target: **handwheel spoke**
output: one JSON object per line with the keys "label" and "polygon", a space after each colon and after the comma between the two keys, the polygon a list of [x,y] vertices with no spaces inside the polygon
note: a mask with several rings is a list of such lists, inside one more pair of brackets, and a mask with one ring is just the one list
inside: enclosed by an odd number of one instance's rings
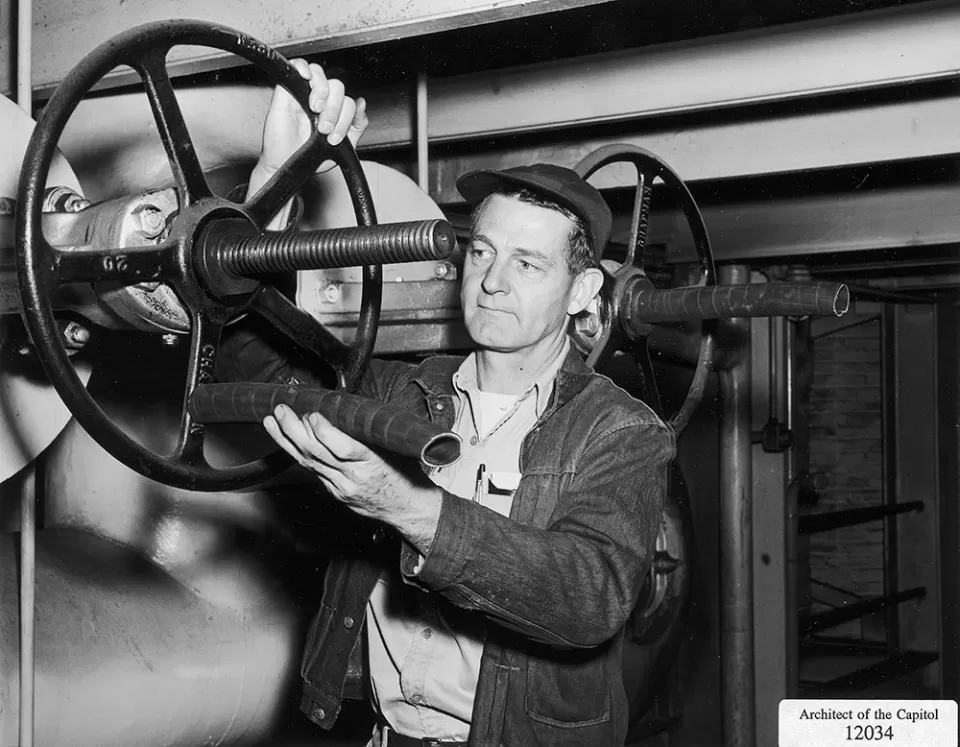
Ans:
{"label": "handwheel spoke", "polygon": [[715,323],[708,322],[704,324],[696,370],[685,400],[680,410],[668,422],[678,435],[686,428],[694,412],[702,400],[705,392],[709,377],[712,370],[715,345]]}
{"label": "handwheel spoke", "polygon": [[205,465],[206,461],[203,452],[205,427],[194,420],[189,413],[188,404],[194,390],[198,385],[212,383],[222,328],[222,324],[210,318],[210,316],[201,310],[193,314],[190,353],[178,442],[173,456],[175,460],[190,465]]}
{"label": "handwheel spoke", "polygon": [[165,148],[177,184],[183,194],[183,203],[188,205],[211,194],[166,68],[165,50],[153,50],[136,63],[144,83],[161,139]]}
{"label": "handwheel spoke", "polygon": [[256,302],[254,309],[284,335],[303,349],[323,359],[341,375],[348,363],[350,348],[335,336],[309,314],[296,306],[272,286],[266,286]]}
{"label": "handwheel spoke", "polygon": [[651,207],[652,187],[654,175],[638,167],[638,179],[632,216],[628,249],[624,265],[637,265],[642,269],[644,265]]}
{"label": "handwheel spoke", "polygon": [[659,391],[646,337],[641,337],[629,344],[631,354],[637,366],[642,394],[644,401],[658,416],[663,417],[663,409]]}
{"label": "handwheel spoke", "polygon": [[244,205],[257,225],[263,229],[270,220],[297,191],[316,171],[320,165],[331,157],[331,149],[326,140],[326,136],[319,133],[314,129],[312,134],[308,139],[264,185]]}
{"label": "handwheel spoke", "polygon": [[51,275],[57,285],[82,282],[108,282],[126,285],[153,280],[170,280],[177,276],[176,247],[175,242],[166,242],[157,246],[149,245],[145,246],[105,249],[86,247],[64,248],[50,248],[53,259],[53,271]]}

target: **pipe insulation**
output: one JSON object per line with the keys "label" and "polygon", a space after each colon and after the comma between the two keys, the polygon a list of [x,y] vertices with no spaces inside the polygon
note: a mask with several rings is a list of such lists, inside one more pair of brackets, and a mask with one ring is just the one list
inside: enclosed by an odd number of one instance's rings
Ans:
{"label": "pipe insulation", "polygon": [[429,467],[444,467],[455,463],[460,458],[460,440],[458,436],[406,411],[377,403],[365,397],[338,391],[302,388],[273,384],[229,383],[201,385],[194,390],[189,403],[189,414],[199,423],[255,423],[272,414],[278,405],[286,404],[301,418],[316,411],[346,434],[363,443],[403,456],[417,459]]}
{"label": "pipe insulation", "polygon": [[740,285],[699,286],[659,290],[633,286],[628,292],[625,306],[629,311],[629,324],[650,324],[699,320],[781,316],[825,315],[842,316],[849,309],[850,293],[848,287],[839,283],[818,281],[793,283],[783,282],[755,283]]}

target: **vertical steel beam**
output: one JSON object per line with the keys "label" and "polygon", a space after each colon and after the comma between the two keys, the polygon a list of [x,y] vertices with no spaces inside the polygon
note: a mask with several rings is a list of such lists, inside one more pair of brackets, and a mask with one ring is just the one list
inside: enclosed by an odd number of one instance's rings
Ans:
{"label": "vertical steel beam", "polygon": [[[746,347],[740,362],[730,369],[719,373],[722,408],[720,431],[720,639],[722,738],[725,747],[754,747],[756,742],[753,613],[753,542],[750,386],[751,382],[750,321],[746,319],[731,319],[728,323],[737,330]],[[719,279],[721,284],[745,284],[751,280],[747,265],[728,265],[720,268]]]}
{"label": "vertical steel beam", "polygon": [[[883,473],[882,502],[885,506],[898,502],[897,488],[898,482],[898,419],[897,415],[899,396],[897,388],[898,368],[898,357],[896,311],[892,305],[887,304],[880,319],[882,435],[882,467]],[[898,539],[897,515],[891,515],[884,519],[883,527],[884,537],[884,555],[883,594],[887,596],[899,592],[897,543]],[[901,646],[900,623],[900,609],[898,605],[892,605],[885,610],[885,621],[887,653],[893,655],[899,652]]]}
{"label": "vertical steel beam", "polygon": [[[19,668],[20,682],[19,705],[19,743],[21,747],[34,747],[35,671],[35,580],[36,494],[28,480],[28,488],[21,497],[20,556],[20,645]],[[33,24],[32,0],[17,0],[17,103],[32,118],[32,58]]]}
{"label": "vertical steel beam", "polygon": [[957,342],[960,337],[960,308],[943,303],[936,309],[937,345],[936,351],[938,401],[937,414],[939,486],[939,514],[938,535],[939,557],[939,602],[940,698],[960,700],[960,499],[960,456],[960,365]]}
{"label": "vertical steel beam", "polygon": [[[790,600],[785,588],[791,566],[787,540],[788,533],[784,500],[787,492],[789,452],[767,453],[759,443],[752,446],[752,489],[757,498],[752,507],[753,527],[754,627],[763,631],[763,636],[755,636],[755,657],[756,741],[758,745],[775,745],[778,737],[778,704],[787,694],[789,685],[788,642],[791,621],[787,611]],[[788,326],[783,318],[761,318],[752,320],[751,379],[752,431],[758,433],[772,414],[785,423],[785,385],[787,379],[782,331]]]}
{"label": "vertical steel beam", "polygon": [[801,595],[809,587],[808,572],[804,574],[805,583],[801,583],[801,575],[809,562],[807,545],[801,543],[799,536],[799,499],[802,485],[801,478],[806,478],[809,468],[809,408],[799,406],[808,398],[810,369],[801,370],[801,356],[797,353],[809,344],[809,321],[794,322],[782,318],[778,320],[785,328],[786,414],[786,425],[795,439],[793,447],[785,453],[784,463],[785,477],[784,541],[787,564],[784,600],[785,634],[785,698],[797,698],[799,689],[800,655],[799,622]]}
{"label": "vertical steel beam", "polygon": [[[927,593],[918,600],[897,606],[899,636],[898,645],[901,650],[930,651],[938,647],[939,627],[938,555],[930,550],[937,545],[939,499],[937,409],[937,343],[934,308],[928,304],[892,305],[894,389],[895,425],[891,455],[897,464],[890,503],[923,500],[928,510],[905,514],[887,520],[889,547],[886,559],[893,574],[890,585],[894,592],[923,586]],[[935,689],[937,677],[936,666],[923,672],[926,685]]]}

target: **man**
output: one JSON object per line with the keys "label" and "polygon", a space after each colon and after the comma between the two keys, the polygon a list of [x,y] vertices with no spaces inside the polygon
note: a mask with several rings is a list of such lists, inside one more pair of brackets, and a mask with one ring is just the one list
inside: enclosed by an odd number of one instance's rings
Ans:
{"label": "man", "polygon": [[[330,495],[378,528],[351,553],[334,557],[328,567],[322,605],[310,629],[303,662],[304,710],[317,724],[330,729],[365,660],[369,693],[378,721],[371,744],[392,747],[433,744],[610,746],[624,743],[628,714],[621,669],[622,629],[638,597],[651,557],[675,444],[672,433],[651,410],[587,367],[567,337],[571,318],[586,309],[600,291],[603,275],[596,265],[610,234],[611,212],[598,192],[568,169],[543,164],[500,171],[471,172],[460,179],[457,188],[476,207],[463,271],[461,300],[466,327],[477,348],[466,359],[438,355],[418,365],[373,360],[359,391],[454,429],[464,441],[459,463],[424,476],[392,462],[340,432],[317,413],[301,419],[283,405],[263,423],[275,441],[316,477]],[[312,83],[311,108],[323,115],[321,130],[356,143],[367,124],[363,105],[345,96],[342,85],[298,61],[297,68]],[[283,91],[277,91],[265,128],[264,150],[250,183],[255,190],[303,140],[306,118]]]}

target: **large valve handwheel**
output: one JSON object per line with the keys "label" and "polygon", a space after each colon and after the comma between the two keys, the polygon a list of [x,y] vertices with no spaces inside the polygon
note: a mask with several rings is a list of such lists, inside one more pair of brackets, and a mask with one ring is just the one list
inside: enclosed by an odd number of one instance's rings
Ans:
{"label": "large valve handwheel", "polygon": [[[165,66],[169,49],[182,44],[212,47],[244,57],[292,94],[316,126],[317,116],[309,110],[309,85],[286,59],[258,40],[223,26],[196,21],[164,21],[141,26],[119,35],[96,48],[67,75],[48,102],[27,149],[21,173],[17,219],[17,264],[23,317],[41,361],[57,391],[82,426],[103,448],[129,467],[159,482],[193,490],[215,491],[252,485],[278,473],[290,463],[282,452],[235,467],[213,468],[204,456],[204,427],[191,418],[186,404],[196,386],[212,381],[223,326],[238,315],[251,312],[259,314],[300,347],[319,356],[336,370],[341,387],[352,388],[364,370],[374,347],[380,310],[381,275],[379,266],[364,266],[361,313],[354,342],[348,346],[268,284],[226,273],[217,261],[224,244],[222,229],[215,243],[207,240],[213,232],[228,225],[231,233],[241,237],[256,236],[326,159],[334,159],[346,178],[359,226],[375,225],[376,219],[371,194],[355,151],[347,140],[334,147],[317,131],[257,193],[241,205],[215,196],[207,184]],[[43,192],[56,147],[68,119],[85,94],[108,72],[121,65],[131,66],[143,82],[178,190],[181,207],[165,239],[158,244],[135,248],[53,247],[45,240],[40,226]],[[191,318],[191,334],[188,371],[177,445],[170,455],[157,454],[129,438],[103,412],[88,393],[68,360],[51,306],[52,292],[61,285],[107,281],[120,287],[147,281],[161,281],[173,288]]]}
{"label": "large valve handwheel", "polygon": [[[629,325],[633,333],[628,335],[622,316],[626,306],[623,302],[632,287],[654,287],[644,268],[653,183],[657,177],[677,193],[697,251],[700,274],[697,286],[716,285],[716,275],[712,251],[703,217],[686,184],[666,163],[645,149],[627,144],[614,144],[600,148],[582,159],[575,169],[585,180],[605,166],[623,162],[633,164],[637,170],[637,183],[626,257],[620,265],[610,259],[602,261],[612,280],[604,290],[600,312],[600,326],[590,347],[588,362],[594,369],[602,366],[617,349],[630,349],[638,366],[642,387],[652,398],[651,405],[659,410],[660,404],[647,343],[647,334],[636,335],[637,324]],[[678,434],[682,431],[702,397],[711,368],[715,343],[710,322],[704,324],[694,379],[679,411],[668,422]]]}

